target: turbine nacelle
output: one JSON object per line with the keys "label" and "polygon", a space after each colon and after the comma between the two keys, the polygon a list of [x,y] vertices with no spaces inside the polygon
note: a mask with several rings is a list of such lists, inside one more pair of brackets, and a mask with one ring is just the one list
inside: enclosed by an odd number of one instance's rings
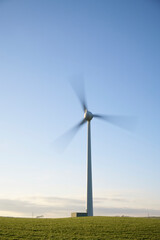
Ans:
{"label": "turbine nacelle", "polygon": [[84,114],[84,118],[87,122],[88,121],[92,120],[93,116],[93,114],[86,109]]}

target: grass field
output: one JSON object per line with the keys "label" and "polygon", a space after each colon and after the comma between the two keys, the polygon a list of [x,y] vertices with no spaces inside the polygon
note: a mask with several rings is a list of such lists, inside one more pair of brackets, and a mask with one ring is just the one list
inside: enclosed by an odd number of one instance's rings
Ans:
{"label": "grass field", "polygon": [[160,240],[160,218],[140,218],[118,217],[93,217],[75,218],[53,219],[36,219],[14,218],[10,218],[0,217],[0,240],[7,239],[5,240],[28,239],[41,239],[45,240],[52,239],[77,239],[100,240],[104,239],[111,240],[116,239],[120,240],[125,239],[149,239]]}

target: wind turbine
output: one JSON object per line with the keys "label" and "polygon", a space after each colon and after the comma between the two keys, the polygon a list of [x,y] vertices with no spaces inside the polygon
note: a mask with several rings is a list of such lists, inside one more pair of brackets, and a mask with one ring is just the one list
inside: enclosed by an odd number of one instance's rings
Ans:
{"label": "wind turbine", "polygon": [[71,84],[81,104],[84,114],[84,115],[83,119],[66,133],[65,136],[70,136],[70,140],[84,124],[87,123],[87,216],[93,216],[93,204],[92,185],[92,171],[91,152],[91,120],[94,118],[100,119],[123,128],[130,130],[133,125],[134,121],[133,117],[126,116],[110,115],[94,114],[88,110],[84,92],[84,89],[76,88],[74,84],[73,83]]}

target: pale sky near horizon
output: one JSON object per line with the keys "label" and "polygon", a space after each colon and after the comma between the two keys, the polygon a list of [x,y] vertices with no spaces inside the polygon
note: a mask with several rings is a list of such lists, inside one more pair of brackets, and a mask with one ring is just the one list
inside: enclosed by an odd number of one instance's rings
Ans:
{"label": "pale sky near horizon", "polygon": [[160,215],[160,117],[159,103],[160,99],[160,2],[156,0],[102,0],[98,1],[94,0],[59,0],[55,1],[47,0],[0,0],[0,190],[0,216],[23,216],[27,217],[41,215],[48,217],[68,217],[72,211],[86,211],[86,149],[87,125],[82,127],[63,154],[58,154],[53,147],[55,140],[84,117],[80,104],[68,81],[75,76],[83,76],[85,83],[85,89],[88,107],[93,113],[129,115],[137,116],[138,122],[134,132],[128,132],[119,128],[95,119],[91,122],[92,136],[92,158],[94,209],[94,215],[130,215],[135,216]]}

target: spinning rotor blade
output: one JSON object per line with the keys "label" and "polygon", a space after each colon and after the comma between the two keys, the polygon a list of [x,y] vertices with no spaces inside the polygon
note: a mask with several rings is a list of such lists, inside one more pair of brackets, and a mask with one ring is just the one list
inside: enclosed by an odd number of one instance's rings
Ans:
{"label": "spinning rotor blade", "polygon": [[135,117],[127,116],[110,115],[104,115],[98,114],[94,114],[93,117],[101,119],[110,123],[119,127],[130,131],[134,130],[136,123],[136,119]]}
{"label": "spinning rotor blade", "polygon": [[81,77],[81,79],[79,78],[78,77],[77,81],[70,81],[70,83],[72,87],[80,102],[82,106],[83,111],[85,112],[86,109],[87,111],[87,107],[85,95],[84,80],[83,81]]}
{"label": "spinning rotor blade", "polygon": [[86,121],[84,118],[83,120],[82,120],[72,128],[65,133],[55,141],[55,144],[57,148],[61,151],[63,151],[69,144],[73,138],[76,134],[77,132]]}

